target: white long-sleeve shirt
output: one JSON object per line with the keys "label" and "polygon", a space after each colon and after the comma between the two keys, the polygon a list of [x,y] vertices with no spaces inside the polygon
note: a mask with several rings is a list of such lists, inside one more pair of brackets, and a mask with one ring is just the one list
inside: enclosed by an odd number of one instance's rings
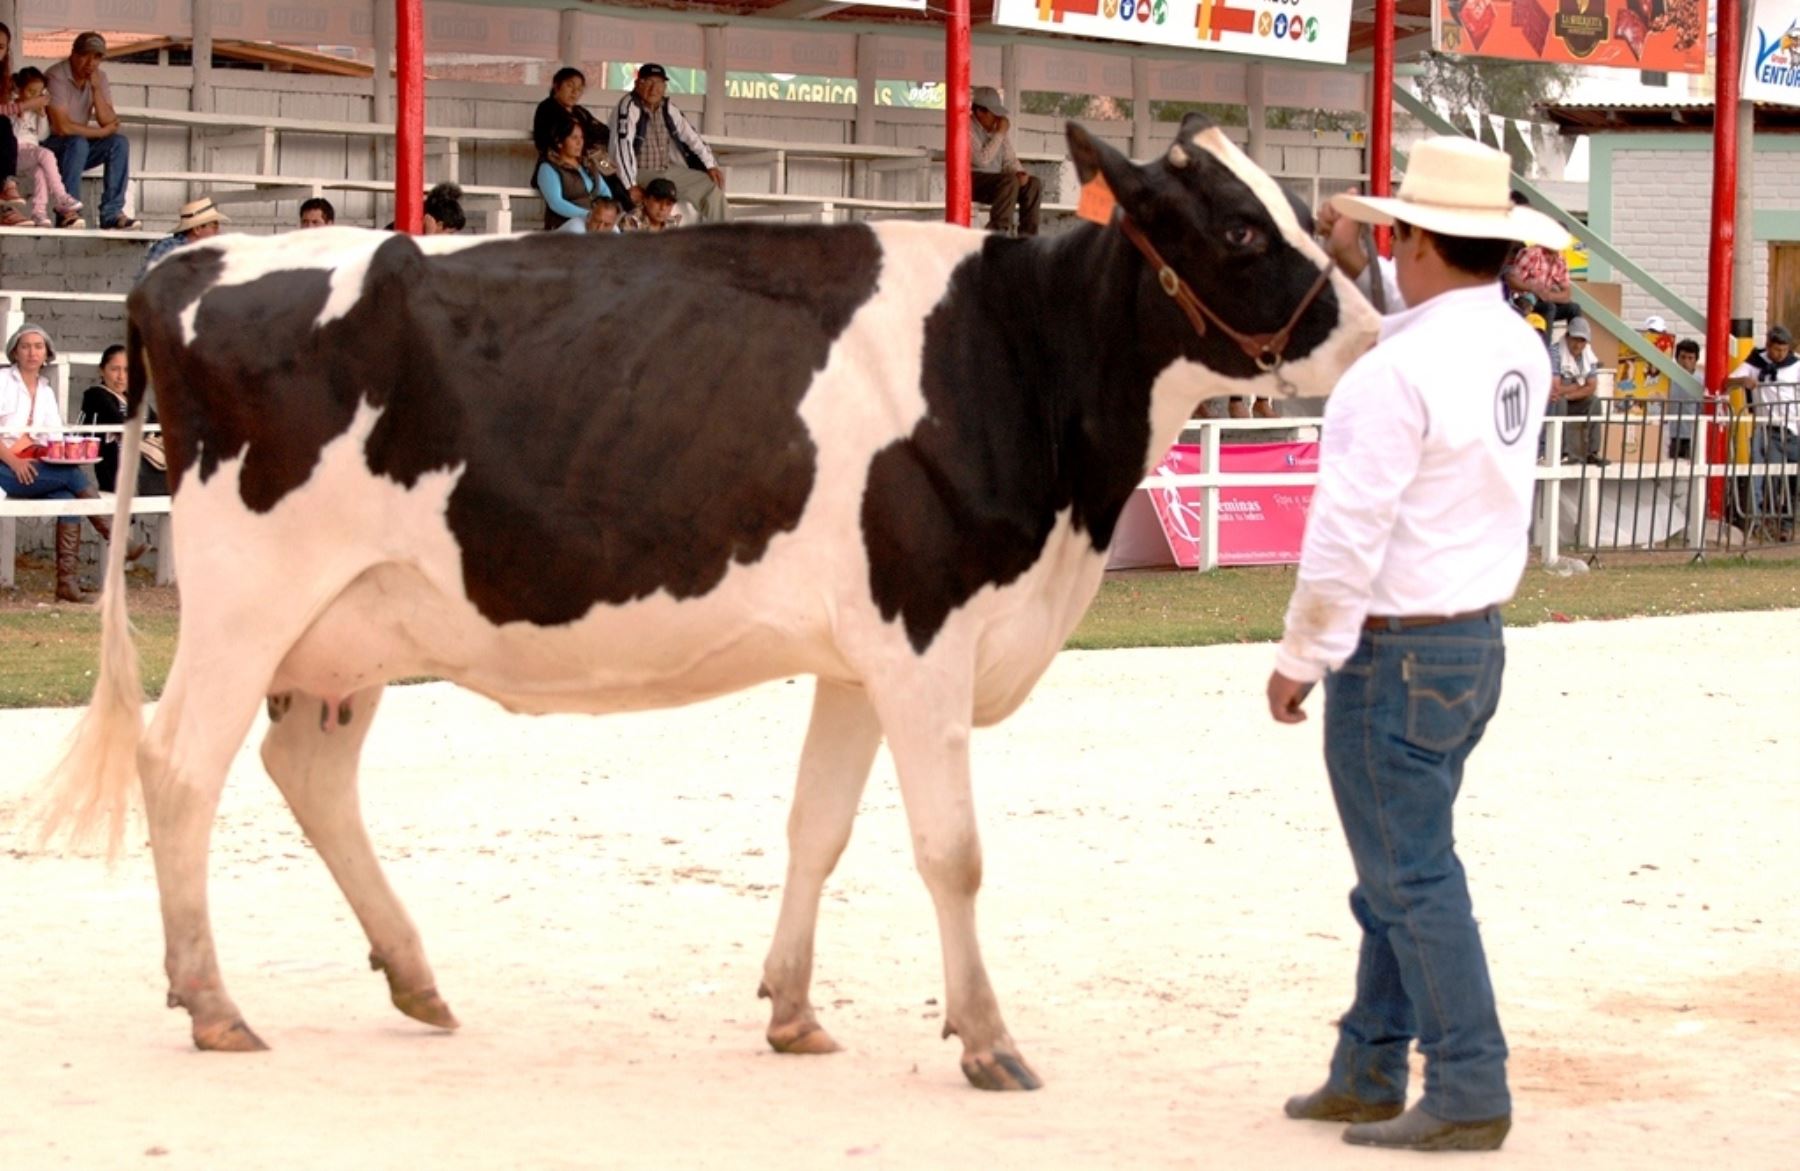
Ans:
{"label": "white long-sleeve shirt", "polygon": [[1320,478],[1311,503],[1297,582],[1275,668],[1296,681],[1315,682],[1354,652],[1366,617],[1452,615],[1510,600],[1526,563],[1537,441],[1550,389],[1549,360],[1540,337],[1496,295],[1492,284],[1442,294],[1384,319],[1380,343],[1352,366],[1328,399],[1322,440]]}
{"label": "white long-sleeve shirt", "polygon": [[55,388],[46,374],[40,371],[36,394],[26,388],[16,367],[0,367],[0,440],[9,444],[23,436],[31,436],[37,443],[61,437],[65,426]]}
{"label": "white long-sleeve shirt", "polygon": [[1021,164],[1010,136],[1010,128],[989,133],[975,118],[971,117],[970,124],[971,150],[971,171],[979,173],[998,173],[1003,174],[1022,170]]}

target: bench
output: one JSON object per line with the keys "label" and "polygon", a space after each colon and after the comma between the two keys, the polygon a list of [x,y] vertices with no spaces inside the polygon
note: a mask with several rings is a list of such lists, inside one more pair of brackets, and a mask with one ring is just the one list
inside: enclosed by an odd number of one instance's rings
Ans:
{"label": "bench", "polygon": [[[17,546],[16,525],[19,518],[53,518],[66,515],[113,517],[117,498],[104,492],[99,498],[75,500],[26,500],[0,497],[0,588],[12,588],[15,584],[15,566]],[[158,585],[167,585],[174,581],[174,566],[170,534],[171,496],[146,496],[133,498],[131,516],[155,516],[159,518],[155,543],[155,580]]]}

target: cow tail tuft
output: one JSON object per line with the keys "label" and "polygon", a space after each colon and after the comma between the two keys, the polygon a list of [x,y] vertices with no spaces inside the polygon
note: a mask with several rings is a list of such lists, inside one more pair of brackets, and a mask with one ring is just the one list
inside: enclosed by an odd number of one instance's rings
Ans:
{"label": "cow tail tuft", "polygon": [[63,758],[49,777],[50,791],[40,819],[39,847],[66,828],[70,843],[79,848],[104,837],[109,864],[121,854],[137,768],[137,748],[143,734],[143,698],[138,657],[128,616],[124,558],[130,542],[132,504],[135,493],[145,412],[141,408],[143,388],[136,384],[141,374],[137,330],[131,329],[129,341],[133,378],[131,411],[123,435],[117,497],[101,602],[102,638],[98,676],[92,698],[68,742]]}

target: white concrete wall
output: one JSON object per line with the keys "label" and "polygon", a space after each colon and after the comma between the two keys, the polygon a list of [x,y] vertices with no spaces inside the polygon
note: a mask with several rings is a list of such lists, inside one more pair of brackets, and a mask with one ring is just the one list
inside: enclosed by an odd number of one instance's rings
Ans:
{"label": "white concrete wall", "polygon": [[[1698,150],[1660,145],[1650,148],[1634,148],[1631,136],[1618,135],[1611,141],[1611,240],[1622,252],[1704,313],[1710,241],[1712,158],[1709,137],[1696,135]],[[1800,211],[1800,151],[1759,149],[1754,164],[1754,202],[1758,212]],[[1754,238],[1748,226],[1740,226],[1739,247],[1750,247],[1755,263],[1755,327],[1759,334],[1766,325],[1768,243],[1785,237]],[[1699,333],[1684,323],[1677,326],[1674,311],[1628,281],[1623,281],[1622,303],[1624,320],[1636,326],[1649,314],[1662,314],[1681,335]]]}

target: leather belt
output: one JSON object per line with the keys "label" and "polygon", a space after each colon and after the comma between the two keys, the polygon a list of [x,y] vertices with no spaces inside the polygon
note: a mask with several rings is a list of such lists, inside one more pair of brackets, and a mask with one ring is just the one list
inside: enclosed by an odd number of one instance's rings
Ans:
{"label": "leather belt", "polygon": [[1396,617],[1370,616],[1365,619],[1364,629],[1372,631],[1393,631],[1435,626],[1467,621],[1489,617],[1498,611],[1498,606],[1492,605],[1478,609],[1449,615],[1423,615]]}

